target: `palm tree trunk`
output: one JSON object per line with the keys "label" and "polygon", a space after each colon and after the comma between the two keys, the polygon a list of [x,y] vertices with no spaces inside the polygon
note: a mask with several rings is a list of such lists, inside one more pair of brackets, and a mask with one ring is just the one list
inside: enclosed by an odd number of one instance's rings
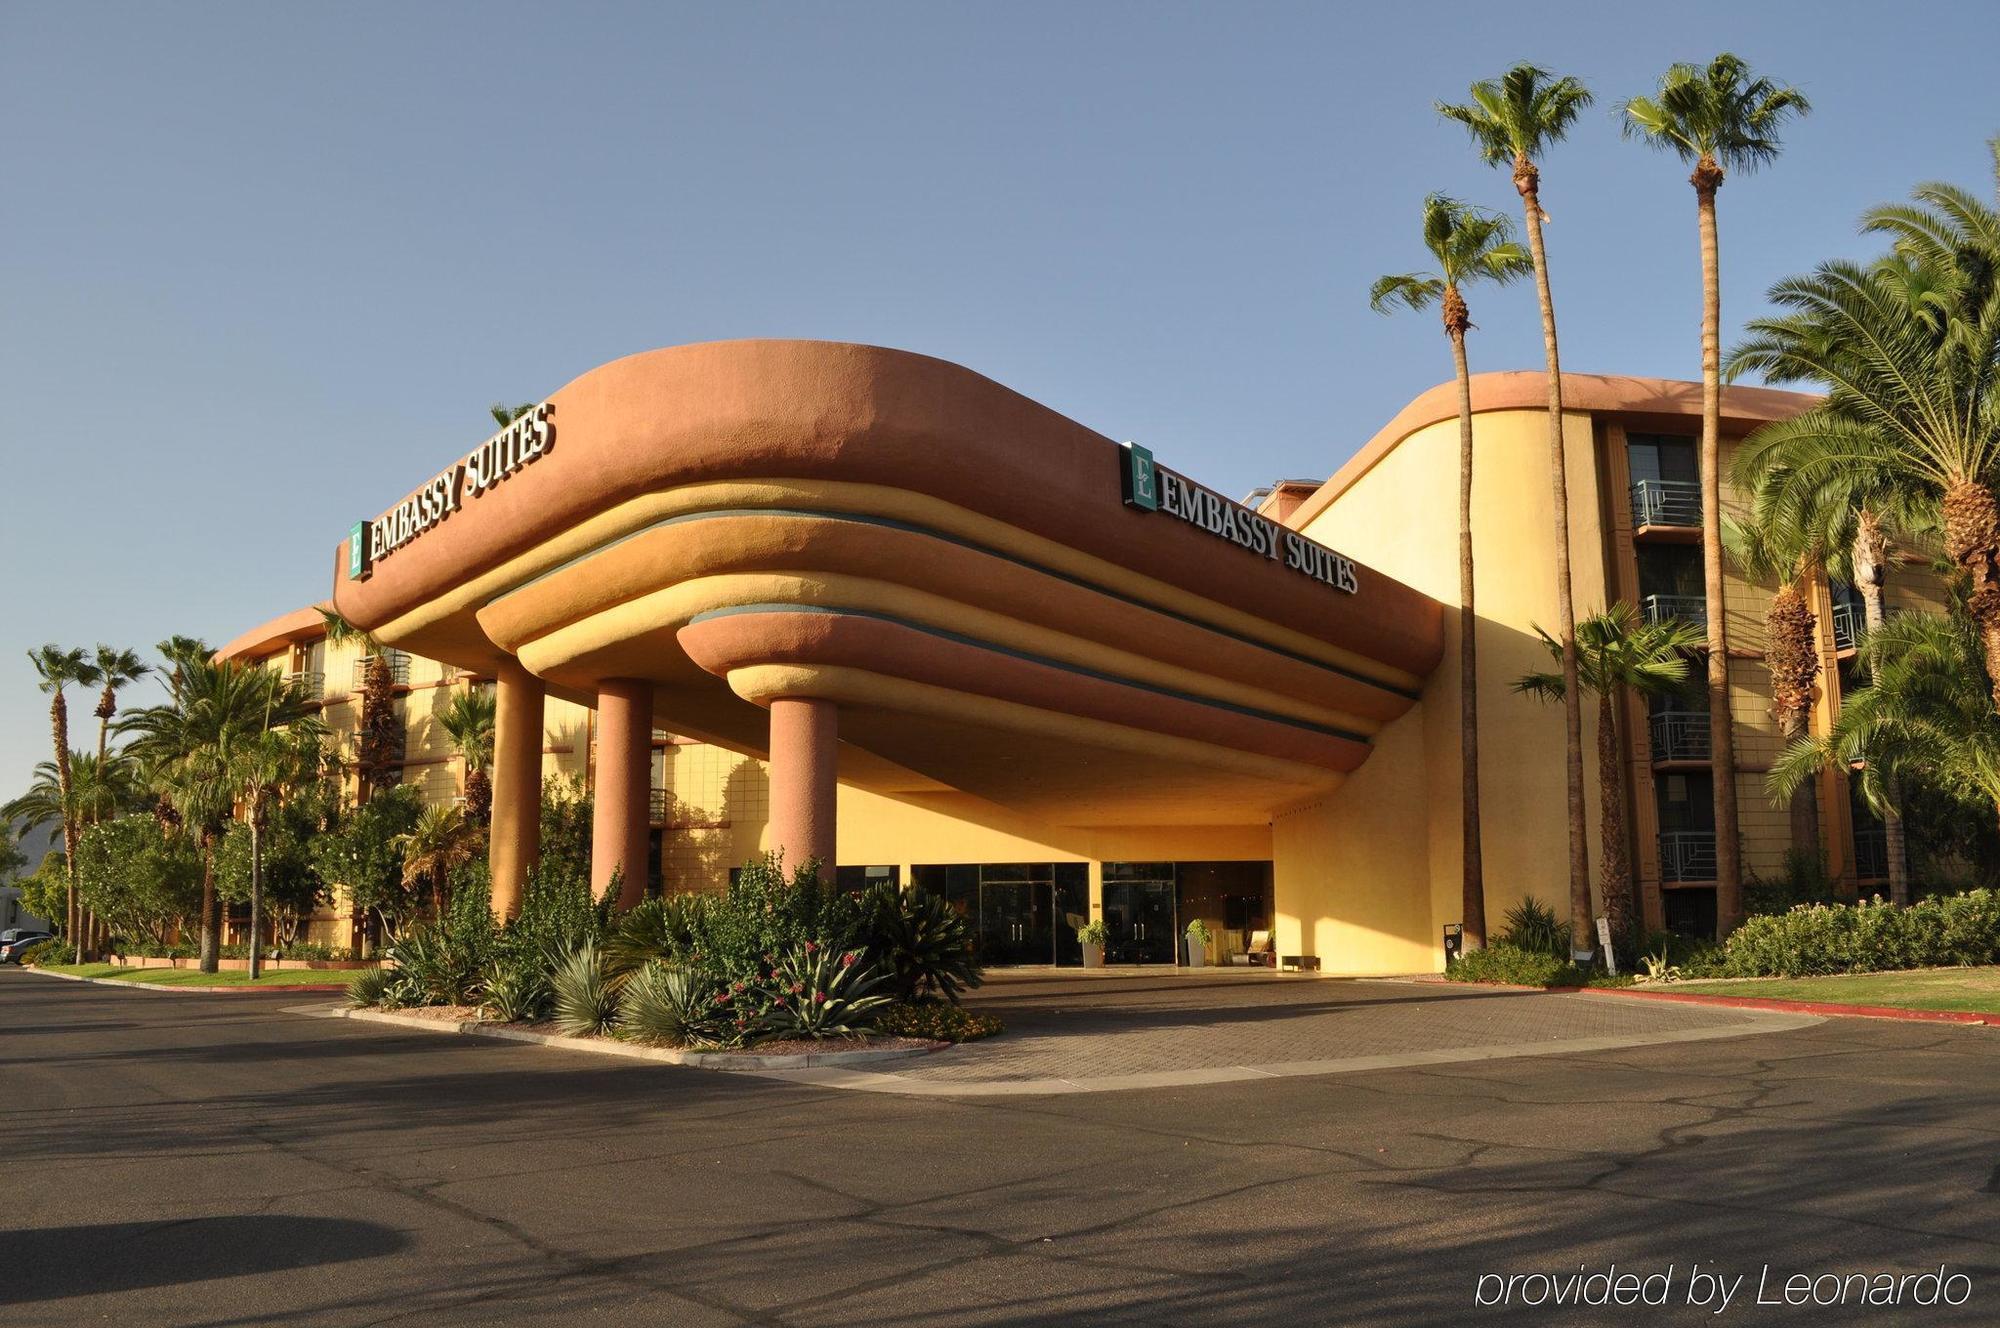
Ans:
{"label": "palm tree trunk", "polygon": [[1977,627],[1989,684],[1996,707],[2000,707],[2000,502],[1985,484],[1967,479],[1947,486],[1941,508],[1946,553],[1969,579],[1966,607]]}
{"label": "palm tree trunk", "polygon": [[1459,400],[1460,444],[1459,545],[1460,583],[1460,681],[1462,796],[1462,907],[1463,947],[1468,951],[1486,946],[1486,927],[1480,821],[1475,576],[1472,524],[1474,447],[1469,375],[1464,342],[1464,304],[1455,290],[1446,290],[1446,323],[1451,338]]}
{"label": "palm tree trunk", "polygon": [[1540,309],[1548,386],[1548,425],[1554,519],[1558,637],[1562,646],[1562,657],[1572,950],[1580,954],[1592,948],[1581,712],[1570,552],[1562,387],[1558,339],[1544,247],[1538,189],[1539,173],[1524,155],[1515,162],[1515,180],[1522,199]]}
{"label": "palm tree trunk", "polygon": [[219,970],[220,924],[214,877],[213,844],[211,837],[204,832],[201,837],[203,862],[202,866],[201,927],[199,967],[202,972],[212,974]]}
{"label": "palm tree trunk", "polygon": [[[1819,627],[1800,589],[1810,570],[1809,560],[1802,556],[1787,577],[1781,580],[1767,607],[1765,660],[1770,682],[1773,715],[1783,744],[1788,747],[1807,735],[1815,680],[1820,672]],[[1788,803],[1792,851],[1817,856],[1819,851],[1819,819],[1816,787],[1809,782],[1794,791]]]}
{"label": "palm tree trunk", "polygon": [[66,903],[65,939],[76,951],[72,958],[80,961],[86,944],[81,932],[78,891],[77,852],[79,837],[75,814],[71,765],[69,757],[66,698],[58,684],[51,705],[51,721],[60,799],[60,822],[65,854]]}
{"label": "palm tree trunk", "polygon": [[[1887,547],[1880,523],[1873,511],[1864,507],[1858,512],[1852,559],[1857,588],[1863,598],[1865,631],[1873,634],[1886,620],[1884,589]],[[1892,777],[1884,782],[1888,805],[1883,812],[1886,869],[1892,903],[1905,906],[1911,901],[1906,828],[1900,813],[1901,793],[1899,781]]]}
{"label": "palm tree trunk", "polygon": [[252,868],[250,899],[249,942],[247,950],[247,979],[255,983],[261,972],[261,930],[262,918],[261,895],[261,860],[260,809],[254,806],[250,810],[250,825]]}
{"label": "palm tree trunk", "polygon": [[1628,938],[1635,943],[1640,939],[1632,925],[1631,877],[1626,840],[1620,754],[1615,722],[1616,696],[1603,692],[1599,697],[1597,749],[1601,804],[1600,880],[1606,918],[1615,941]]}
{"label": "palm tree trunk", "polygon": [[1720,479],[1719,258],[1714,197],[1723,172],[1705,157],[1692,176],[1697,193],[1703,292],[1701,347],[1703,404],[1700,461],[1702,489],[1702,532],[1707,643],[1707,672],[1716,850],[1718,936],[1727,936],[1742,920],[1742,891],[1739,823],[1725,608]]}

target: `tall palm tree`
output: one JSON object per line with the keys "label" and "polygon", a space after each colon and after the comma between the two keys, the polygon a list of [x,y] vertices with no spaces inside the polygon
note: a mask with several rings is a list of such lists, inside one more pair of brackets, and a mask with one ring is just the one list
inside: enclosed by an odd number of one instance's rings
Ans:
{"label": "tall palm tree", "polygon": [[[1573,652],[1577,685],[1598,700],[1598,773],[1601,800],[1599,874],[1605,915],[1615,937],[1637,937],[1621,769],[1622,748],[1616,722],[1627,695],[1653,696],[1678,692],[1685,686],[1689,668],[1687,654],[1702,644],[1699,630],[1679,618],[1649,623],[1623,601],[1578,623]],[[1564,671],[1528,673],[1515,682],[1515,690],[1547,700],[1561,700],[1575,693],[1567,676],[1564,644],[1537,627],[1543,643]]]}
{"label": "tall palm tree", "polygon": [[157,644],[155,648],[167,662],[169,687],[188,665],[205,662],[212,658],[214,651],[203,638],[176,634]]}
{"label": "tall palm tree", "polygon": [[77,893],[76,852],[80,830],[73,792],[66,689],[69,685],[94,686],[98,680],[96,669],[82,648],[65,649],[50,643],[28,652],[30,662],[39,679],[38,688],[51,696],[50,717],[61,809],[67,892],[65,938],[73,945],[82,946],[81,923]]}
{"label": "tall palm tree", "polygon": [[1703,67],[1678,62],[1665,72],[1654,97],[1634,97],[1622,105],[1624,133],[1694,164],[1689,179],[1697,198],[1703,301],[1701,348],[1703,395],[1700,471],[1702,486],[1702,533],[1708,649],[1707,665],[1716,835],[1718,930],[1726,935],[1742,917],[1741,853],[1733,727],[1730,710],[1720,489],[1720,306],[1715,197],[1729,170],[1747,173],[1777,157],[1784,122],[1810,111],[1803,93],[1752,74],[1746,62],[1725,51]]}
{"label": "tall palm tree", "polygon": [[468,823],[461,809],[448,805],[434,804],[424,807],[411,831],[396,837],[396,843],[404,855],[404,883],[411,886],[427,884],[431,892],[434,915],[441,919],[446,909],[446,884],[451,869],[473,859],[479,852],[480,835],[478,829]]}
{"label": "tall palm tree", "polygon": [[296,683],[268,670],[222,661],[189,658],[181,663],[171,683],[169,701],[132,712],[119,722],[119,731],[133,735],[126,750],[140,763],[152,788],[169,804],[183,831],[191,835],[203,861],[201,965],[205,972],[216,972],[221,931],[214,876],[214,848],[240,796],[233,772],[241,750],[264,731],[300,722],[310,714],[309,700]]}
{"label": "tall palm tree", "polygon": [[120,690],[151,672],[151,666],[143,662],[136,653],[128,649],[114,648],[101,643],[96,646],[94,663],[102,690],[94,712],[100,723],[96,756],[101,764],[105,760],[110,724],[117,712],[117,695]]}
{"label": "tall palm tree", "polygon": [[489,407],[489,413],[495,423],[504,429],[518,418],[533,410],[536,403],[528,403],[512,406],[497,402]]}
{"label": "tall palm tree", "polygon": [[1860,780],[1864,795],[1875,802],[1891,774],[1920,778],[1931,787],[1957,791],[1983,802],[2000,819],[2000,712],[1992,705],[1977,622],[1967,614],[1955,613],[1913,613],[1896,616],[1863,640],[1858,648],[1870,682],[1848,694],[1829,734],[1793,743],[1773,766],[1767,781],[1774,796],[1784,797],[1825,768],[1847,769]]}
{"label": "tall palm tree", "polygon": [[437,720],[465,763],[465,809],[467,822],[483,827],[490,817],[491,789],[489,773],[493,759],[497,710],[497,700],[489,690],[476,688],[457,694],[437,716]]}
{"label": "tall palm tree", "polygon": [[38,763],[26,792],[0,807],[0,820],[27,829],[60,823],[66,806],[74,809],[80,822],[99,823],[117,816],[137,804],[141,792],[133,765],[117,753],[100,762],[91,752],[77,749],[70,756],[69,797],[62,795],[60,770],[53,760]]}
{"label": "tall palm tree", "polygon": [[1548,423],[1556,557],[1558,636],[1563,645],[1564,707],[1572,946],[1579,953],[1591,949],[1588,853],[1575,615],[1571,572],[1562,385],[1556,322],[1543,235],[1546,216],[1540,203],[1540,160],[1549,148],[1562,140],[1580,112],[1594,100],[1586,85],[1572,76],[1554,77],[1541,68],[1523,62],[1498,79],[1473,83],[1468,104],[1437,103],[1440,115],[1465,127],[1482,159],[1490,166],[1508,165],[1522,202],[1541,315],[1548,389]]}
{"label": "tall palm tree", "polygon": [[1530,273],[1531,257],[1510,238],[1507,219],[1433,192],[1423,203],[1422,240],[1437,264],[1436,271],[1383,276],[1370,289],[1371,308],[1384,313],[1399,305],[1419,312],[1437,303],[1452,351],[1459,397],[1460,449],[1459,524],[1460,584],[1460,706],[1461,714],[1463,943],[1468,950],[1485,946],[1486,931],[1479,807],[1476,626],[1472,518],[1473,480],[1473,426],[1465,336],[1472,325],[1461,287],[1483,280],[1503,285]]}

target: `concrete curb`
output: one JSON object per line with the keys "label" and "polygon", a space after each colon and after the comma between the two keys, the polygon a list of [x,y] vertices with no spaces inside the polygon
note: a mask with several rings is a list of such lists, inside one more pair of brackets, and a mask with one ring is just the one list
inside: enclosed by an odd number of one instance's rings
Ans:
{"label": "concrete curb", "polygon": [[1614,996],[1680,1003],[1838,1017],[1853,1017],[1922,1022],[1935,1022],[2000,1027],[2000,1012],[1952,1011],[1753,997],[1749,996],[1627,988],[1581,988],[1589,995]]}
{"label": "concrete curb", "polygon": [[197,985],[150,983],[111,978],[91,978],[78,975],[52,972],[32,967],[23,971],[55,979],[160,994],[240,994],[247,995],[339,993],[347,991],[347,984],[276,984],[261,987],[244,984],[220,985]]}
{"label": "concrete curb", "polygon": [[587,1038],[508,1027],[481,1020],[447,1020],[383,1011],[323,1006],[293,1007],[284,1012],[323,1018],[345,1018],[428,1031],[530,1043],[561,1049],[719,1071],[790,1071],[811,1068],[833,1068],[927,1056],[953,1044],[939,1042],[915,1047],[794,1054],[768,1054],[720,1052],[695,1052],[629,1043],[607,1038]]}

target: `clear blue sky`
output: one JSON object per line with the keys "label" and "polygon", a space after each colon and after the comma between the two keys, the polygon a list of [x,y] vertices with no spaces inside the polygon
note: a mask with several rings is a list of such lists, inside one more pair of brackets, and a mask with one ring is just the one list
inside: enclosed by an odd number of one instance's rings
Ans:
{"label": "clear blue sky", "polygon": [[[828,337],[911,348],[963,363],[1230,492],[1283,476],[1322,477],[1450,364],[1433,315],[1376,318],[1364,303],[1373,276],[1419,266],[1418,200],[1437,187],[1511,211],[1514,193],[1430,107],[1522,58],[1586,77],[1601,100],[1544,169],[1555,285],[1569,368],[1686,377],[1698,369],[1695,224],[1685,168],[1618,138],[1611,105],[1650,87],[1664,65],[1732,48],[1816,102],[1776,167],[1723,188],[1724,323],[1753,315],[1769,282],[1827,256],[1867,253],[1853,218],[1926,178],[1983,181],[1982,139],[2000,129],[2000,13],[1989,3],[1923,4],[1921,22],[1867,3],[1423,5],[1087,3],[102,5],[5,0],[0,6],[0,546],[0,797],[15,792],[47,750],[46,713],[22,654],[42,640],[146,647],[175,631],[221,639],[327,593],[334,542],[485,434],[487,404],[536,398],[604,360],[659,345],[744,336]],[[1540,365],[1531,291],[1474,294],[1474,369]]]}

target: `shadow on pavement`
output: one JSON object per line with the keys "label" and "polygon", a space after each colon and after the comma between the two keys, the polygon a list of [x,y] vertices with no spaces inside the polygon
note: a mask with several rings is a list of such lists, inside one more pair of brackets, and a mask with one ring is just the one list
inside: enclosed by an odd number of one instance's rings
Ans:
{"label": "shadow on pavement", "polygon": [[398,1253],[410,1243],[404,1234],[378,1223],[317,1217],[260,1215],[211,1217],[162,1222],[107,1223],[20,1230],[6,1234],[7,1273],[0,1281],[0,1305],[59,1300],[81,1295],[122,1292],[353,1261]]}

